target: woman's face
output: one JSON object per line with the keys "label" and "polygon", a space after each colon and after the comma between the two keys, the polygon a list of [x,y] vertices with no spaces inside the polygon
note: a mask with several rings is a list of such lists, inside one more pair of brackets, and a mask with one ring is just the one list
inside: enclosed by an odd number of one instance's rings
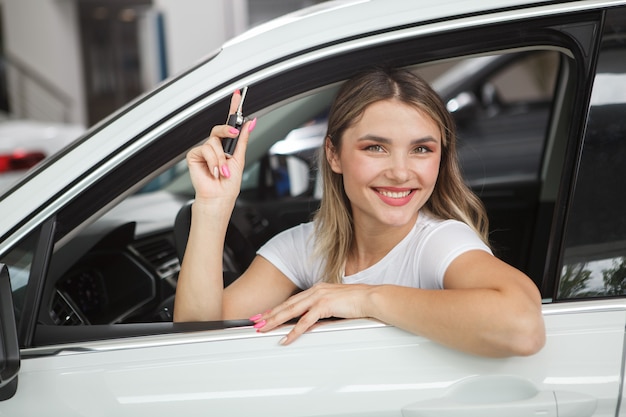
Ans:
{"label": "woman's face", "polygon": [[356,227],[412,227],[420,209],[432,194],[437,180],[441,156],[441,135],[437,125],[427,114],[397,100],[384,100],[369,105],[356,123],[345,131],[341,141],[340,151],[336,152],[327,148],[327,157],[333,171],[343,175],[345,191],[350,201]]}

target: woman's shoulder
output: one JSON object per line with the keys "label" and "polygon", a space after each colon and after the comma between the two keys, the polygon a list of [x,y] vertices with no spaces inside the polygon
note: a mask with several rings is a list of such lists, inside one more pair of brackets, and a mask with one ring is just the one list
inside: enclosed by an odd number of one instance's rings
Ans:
{"label": "woman's shoulder", "polygon": [[454,219],[443,219],[436,216],[426,211],[420,211],[417,221],[416,225],[416,229],[427,231],[433,231],[439,228],[446,227],[459,227],[463,228],[465,227],[470,228],[467,224],[461,221]]}
{"label": "woman's shoulder", "polygon": [[455,219],[443,219],[426,212],[421,212],[417,222],[414,234],[415,241],[422,245],[426,244],[426,240],[432,243],[437,242],[450,247],[461,247],[470,246],[490,251],[488,247],[482,240],[480,236],[466,223]]}
{"label": "woman's shoulder", "polygon": [[275,238],[282,240],[308,240],[310,236],[314,233],[314,222],[308,222],[306,223],[302,223],[291,227],[277,234]]}
{"label": "woman's shoulder", "polygon": [[296,234],[308,236],[312,233],[313,233],[315,227],[313,222],[307,222],[305,223],[301,223],[286,230],[285,232],[295,233]]}
{"label": "woman's shoulder", "polygon": [[282,231],[271,238],[259,248],[258,253],[264,256],[273,253],[279,254],[280,256],[285,255],[288,253],[299,252],[308,248],[310,237],[314,230],[312,223],[302,223]]}

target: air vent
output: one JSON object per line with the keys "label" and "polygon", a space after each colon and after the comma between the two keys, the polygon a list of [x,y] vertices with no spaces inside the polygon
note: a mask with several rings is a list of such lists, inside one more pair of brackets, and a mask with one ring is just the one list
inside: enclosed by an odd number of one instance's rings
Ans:
{"label": "air vent", "polygon": [[165,237],[160,237],[133,243],[130,249],[140,256],[153,267],[161,278],[167,278],[176,274],[180,270],[180,266],[175,247],[171,241]]}
{"label": "air vent", "polygon": [[176,250],[173,244],[168,240],[164,238],[157,238],[159,239],[154,239],[135,242],[132,246],[138,254],[144,258],[148,262],[155,267],[158,267],[176,257]]}
{"label": "air vent", "polygon": [[85,324],[84,320],[79,315],[65,296],[57,290],[53,298],[50,312],[50,316],[54,323],[54,324],[66,326],[81,325]]}

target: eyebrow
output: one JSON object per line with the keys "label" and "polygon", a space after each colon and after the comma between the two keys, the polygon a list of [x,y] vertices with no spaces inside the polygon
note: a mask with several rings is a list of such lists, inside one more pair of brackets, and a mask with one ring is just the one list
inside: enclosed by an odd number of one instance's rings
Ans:
{"label": "eyebrow", "polygon": [[[368,141],[374,141],[378,143],[387,144],[393,143],[391,139],[375,135],[367,134],[358,139],[357,142]],[[411,145],[415,145],[434,142],[435,144],[440,142],[432,136],[427,136],[422,138],[414,139],[411,141]]]}

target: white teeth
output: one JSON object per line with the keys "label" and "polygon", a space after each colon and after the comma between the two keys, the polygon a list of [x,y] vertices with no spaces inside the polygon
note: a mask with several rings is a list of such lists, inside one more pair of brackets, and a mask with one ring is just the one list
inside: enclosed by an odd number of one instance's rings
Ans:
{"label": "white teeth", "polygon": [[409,195],[412,192],[409,190],[401,192],[394,192],[383,190],[378,190],[379,193],[387,197],[392,198],[403,198]]}

